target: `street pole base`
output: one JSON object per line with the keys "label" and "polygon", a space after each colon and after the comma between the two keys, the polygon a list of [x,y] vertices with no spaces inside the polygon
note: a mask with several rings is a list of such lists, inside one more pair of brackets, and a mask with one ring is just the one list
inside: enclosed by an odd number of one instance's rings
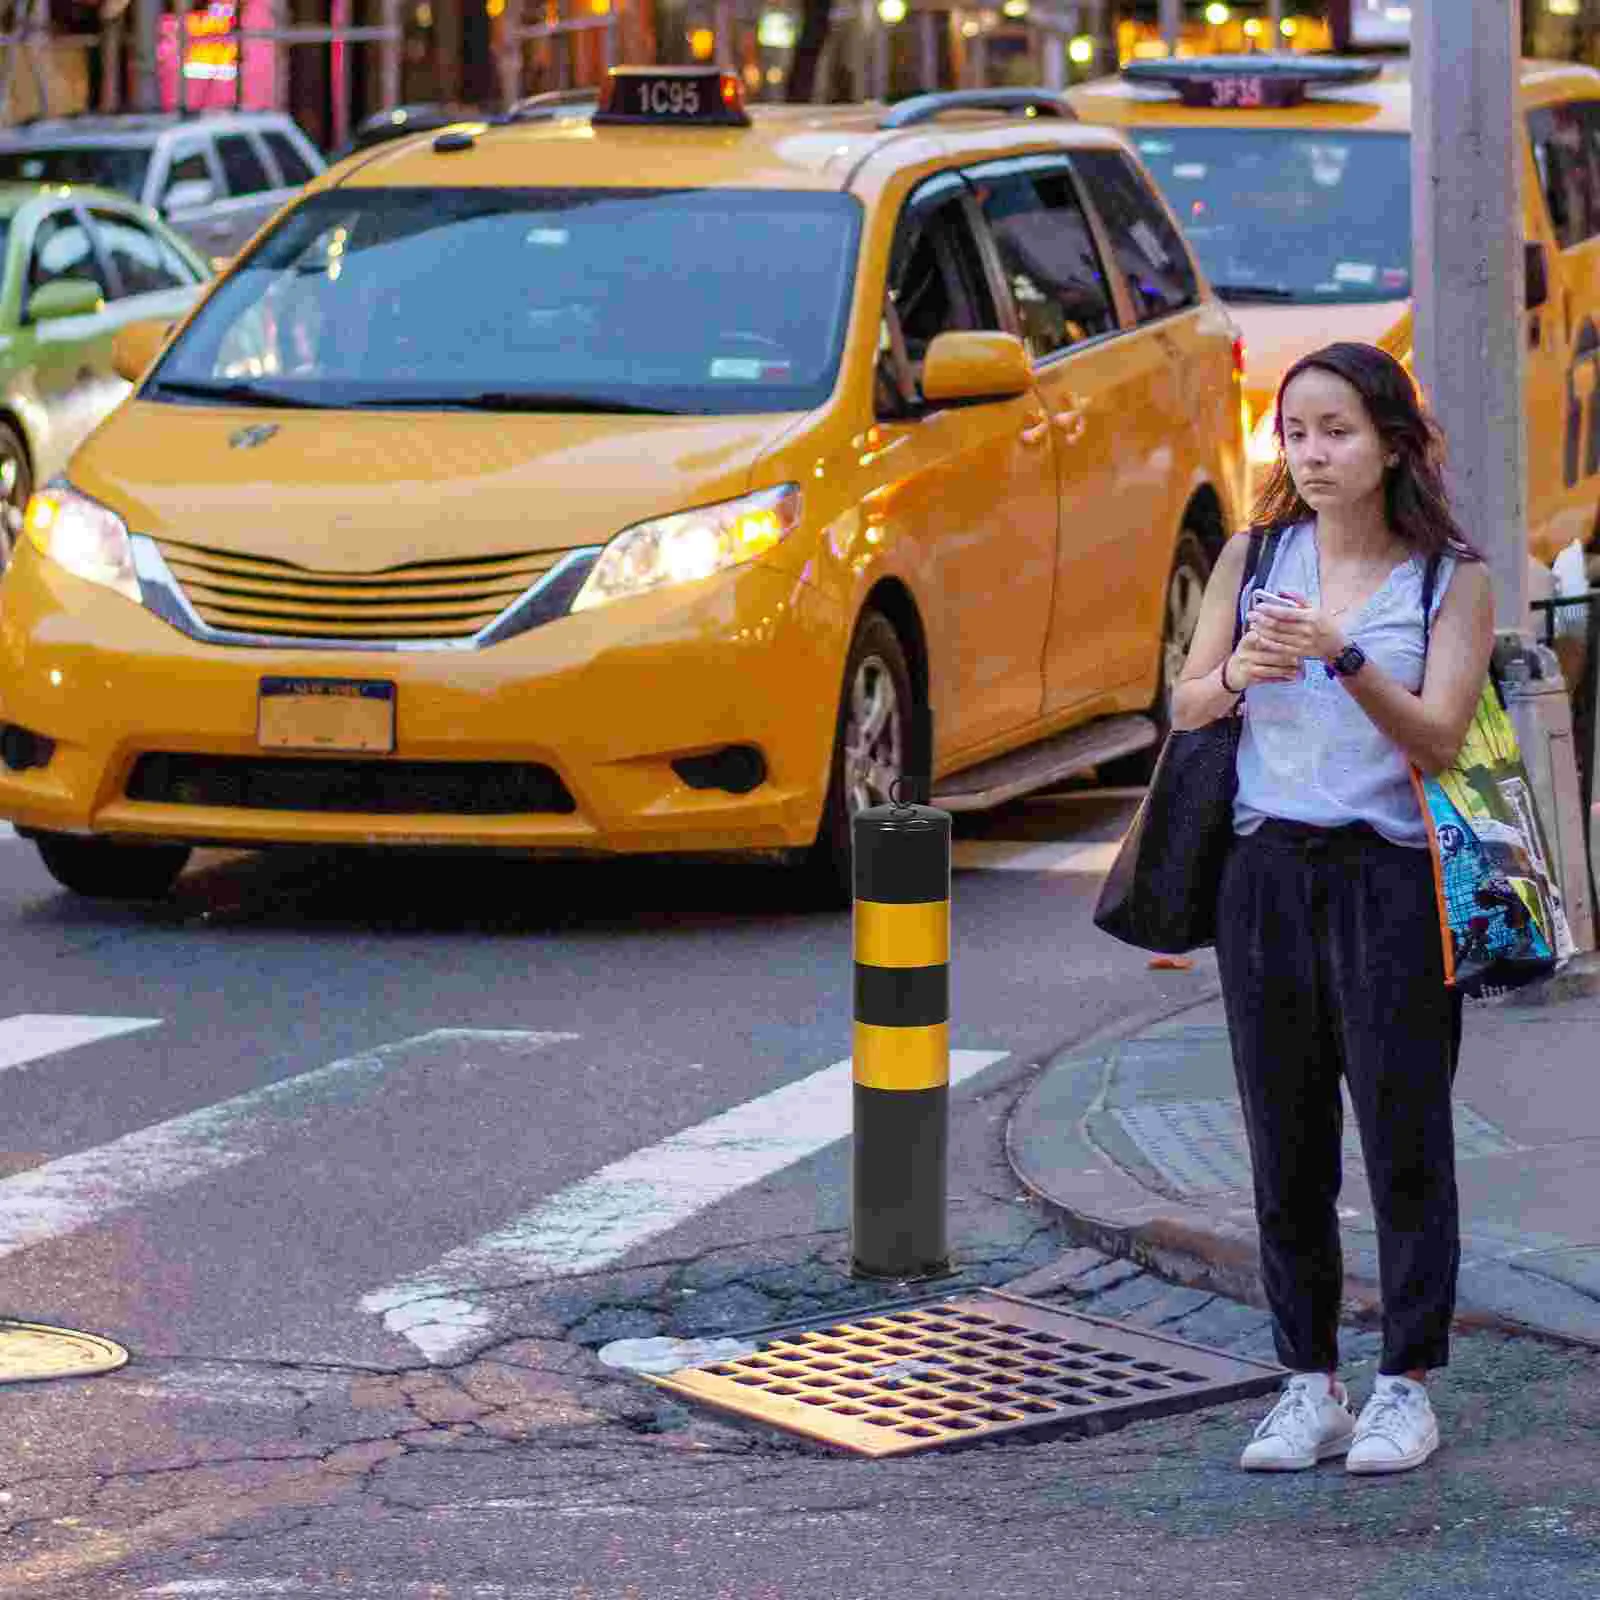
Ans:
{"label": "street pole base", "polygon": [[0,1384],[98,1375],[122,1367],[130,1357],[126,1348],[100,1336],[57,1327],[0,1319]]}
{"label": "street pole base", "polygon": [[949,1258],[927,1265],[920,1264],[903,1270],[884,1270],[866,1265],[853,1259],[850,1266],[850,1276],[854,1279],[912,1284],[945,1278],[954,1275],[955,1270]]}

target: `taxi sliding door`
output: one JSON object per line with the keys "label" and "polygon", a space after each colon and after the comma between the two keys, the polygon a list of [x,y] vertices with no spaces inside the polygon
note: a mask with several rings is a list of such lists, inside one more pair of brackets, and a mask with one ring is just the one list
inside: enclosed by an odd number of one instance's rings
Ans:
{"label": "taxi sliding door", "polygon": [[1050,616],[1057,529],[1057,492],[1049,431],[1037,396],[945,407],[923,405],[917,383],[926,348],[941,332],[1003,330],[975,237],[969,192],[958,177],[936,176],[913,193],[900,220],[890,264],[877,428],[882,476],[868,497],[869,517],[913,579],[926,612],[933,711],[940,766],[954,755],[1008,742],[1005,736],[1039,718],[1042,698],[1042,662]]}

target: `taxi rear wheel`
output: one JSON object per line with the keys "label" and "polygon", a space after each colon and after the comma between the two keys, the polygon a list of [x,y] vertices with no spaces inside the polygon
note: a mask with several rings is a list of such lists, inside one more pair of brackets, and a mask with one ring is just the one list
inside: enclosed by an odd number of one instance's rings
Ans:
{"label": "taxi rear wheel", "polygon": [[1160,738],[1154,745],[1104,765],[1100,770],[1101,781],[1110,786],[1146,783],[1151,775],[1162,743],[1171,727],[1171,701],[1197,628],[1211,564],[1199,535],[1188,527],[1180,534],[1165,592],[1156,695],[1148,713],[1157,726]]}
{"label": "taxi rear wheel", "polygon": [[805,859],[805,869],[815,888],[831,903],[844,904],[851,896],[851,825],[858,811],[891,801],[895,782],[905,775],[916,722],[913,682],[903,646],[892,624],[878,611],[866,611],[859,622],[846,665],[826,801],[816,841]]}
{"label": "taxi rear wheel", "polygon": [[169,892],[192,853],[188,846],[126,844],[105,840],[39,832],[33,838],[47,871],[60,885],[84,897],[121,900],[161,899]]}

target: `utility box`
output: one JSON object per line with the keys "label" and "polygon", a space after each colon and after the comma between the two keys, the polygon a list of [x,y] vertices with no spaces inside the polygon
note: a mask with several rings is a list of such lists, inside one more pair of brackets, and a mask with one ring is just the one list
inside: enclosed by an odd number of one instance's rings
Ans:
{"label": "utility box", "polygon": [[1500,674],[1507,710],[1516,732],[1552,860],[1548,863],[1552,880],[1559,886],[1576,951],[1585,952],[1596,948],[1589,839],[1578,777],[1579,768],[1568,689],[1556,653],[1546,646],[1524,643],[1517,655],[1503,663]]}

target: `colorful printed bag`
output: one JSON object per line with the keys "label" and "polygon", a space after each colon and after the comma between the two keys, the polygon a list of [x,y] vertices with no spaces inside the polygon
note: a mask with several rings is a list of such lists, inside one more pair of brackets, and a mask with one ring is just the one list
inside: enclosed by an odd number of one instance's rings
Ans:
{"label": "colorful printed bag", "polygon": [[[1439,899],[1446,981],[1467,995],[1483,997],[1508,992],[1548,976],[1573,953],[1574,946],[1518,740],[1497,683],[1490,677],[1454,765],[1434,778],[1412,772],[1427,829]],[[1430,619],[1438,564],[1430,562],[1424,585],[1424,615]]]}

